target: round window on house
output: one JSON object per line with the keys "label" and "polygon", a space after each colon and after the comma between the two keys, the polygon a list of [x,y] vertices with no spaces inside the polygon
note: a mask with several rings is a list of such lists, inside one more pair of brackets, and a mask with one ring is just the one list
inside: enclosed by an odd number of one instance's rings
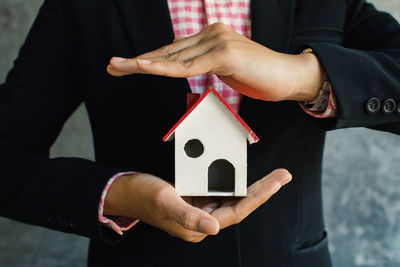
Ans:
{"label": "round window on house", "polygon": [[192,139],[185,143],[184,149],[186,154],[186,155],[192,158],[197,158],[201,156],[204,152],[204,147],[200,140],[196,139]]}

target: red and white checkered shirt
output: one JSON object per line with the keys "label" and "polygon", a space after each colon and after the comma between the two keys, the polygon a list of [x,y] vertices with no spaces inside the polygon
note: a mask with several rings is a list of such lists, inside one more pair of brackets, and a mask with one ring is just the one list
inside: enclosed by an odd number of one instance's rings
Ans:
{"label": "red and white checkered shirt", "polygon": [[[175,37],[187,37],[195,34],[201,31],[210,25],[217,22],[221,22],[229,26],[237,32],[251,39],[251,25],[250,0],[168,0],[172,23],[174,31]],[[215,75],[204,74],[194,77],[187,78],[193,94],[194,93],[202,94],[211,86],[215,88],[225,100],[238,113],[241,97],[241,95],[218,79]],[[335,101],[330,84],[326,81],[317,99],[311,103],[299,103],[306,113],[319,118],[336,117],[336,106]],[[104,199],[109,188],[113,181],[119,177],[130,173],[119,173],[111,178],[103,192],[102,199],[99,208],[99,218],[100,222],[104,223],[121,235],[127,230],[137,223],[137,220],[126,218],[118,218],[116,222],[103,216],[103,211]]]}

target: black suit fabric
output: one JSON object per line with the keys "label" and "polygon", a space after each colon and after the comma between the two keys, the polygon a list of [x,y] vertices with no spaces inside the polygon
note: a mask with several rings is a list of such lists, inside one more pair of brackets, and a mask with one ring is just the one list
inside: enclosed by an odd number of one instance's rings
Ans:
{"label": "black suit fabric", "polygon": [[[46,0],[4,84],[0,85],[0,159],[2,163],[0,178],[0,215],[20,221],[91,238],[89,257],[89,266],[280,266],[319,267],[331,265],[323,219],[321,195],[321,166],[325,131],[345,127],[368,127],[400,134],[400,113],[368,112],[366,104],[370,98],[400,100],[400,26],[394,18],[362,0],[253,0],[251,6],[253,40],[274,50],[287,53],[299,53],[303,48],[311,47],[319,58],[333,87],[338,104],[338,119],[317,119],[305,114],[295,102],[272,103],[244,97],[240,107],[240,114],[262,141],[248,147],[248,184],[252,183],[279,166],[290,170],[294,177],[292,182],[240,224],[223,230],[218,236],[208,237],[199,244],[187,243],[143,223],[139,224],[122,238],[99,223],[97,213],[101,193],[110,177],[119,171],[132,170],[150,173],[172,182],[174,175],[174,154],[173,143],[163,143],[162,137],[185,112],[186,94],[190,89],[187,80],[145,75],[133,75],[119,78],[108,75],[105,69],[112,56],[133,57],[172,42],[174,37],[167,2],[163,0],[136,1],[132,0]],[[49,158],[49,151],[67,119],[81,102],[85,104],[89,115],[94,139],[96,162],[75,158]]]}

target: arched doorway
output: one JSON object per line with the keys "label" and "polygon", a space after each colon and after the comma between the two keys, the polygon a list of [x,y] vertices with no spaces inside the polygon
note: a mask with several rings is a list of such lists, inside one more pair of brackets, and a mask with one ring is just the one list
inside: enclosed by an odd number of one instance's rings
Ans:
{"label": "arched doorway", "polygon": [[229,161],[222,159],[218,159],[211,163],[208,169],[208,191],[227,192],[234,192],[235,188],[235,169],[233,165]]}

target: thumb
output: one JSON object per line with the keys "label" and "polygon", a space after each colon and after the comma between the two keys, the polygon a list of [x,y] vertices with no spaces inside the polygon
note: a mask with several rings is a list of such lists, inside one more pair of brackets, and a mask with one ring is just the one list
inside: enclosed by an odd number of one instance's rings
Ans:
{"label": "thumb", "polygon": [[180,200],[176,202],[177,205],[173,206],[171,212],[169,213],[171,218],[179,224],[186,229],[206,234],[207,235],[215,235],[219,232],[220,228],[219,222],[212,216],[206,212],[198,208],[192,206],[187,203],[181,198],[178,196]]}

